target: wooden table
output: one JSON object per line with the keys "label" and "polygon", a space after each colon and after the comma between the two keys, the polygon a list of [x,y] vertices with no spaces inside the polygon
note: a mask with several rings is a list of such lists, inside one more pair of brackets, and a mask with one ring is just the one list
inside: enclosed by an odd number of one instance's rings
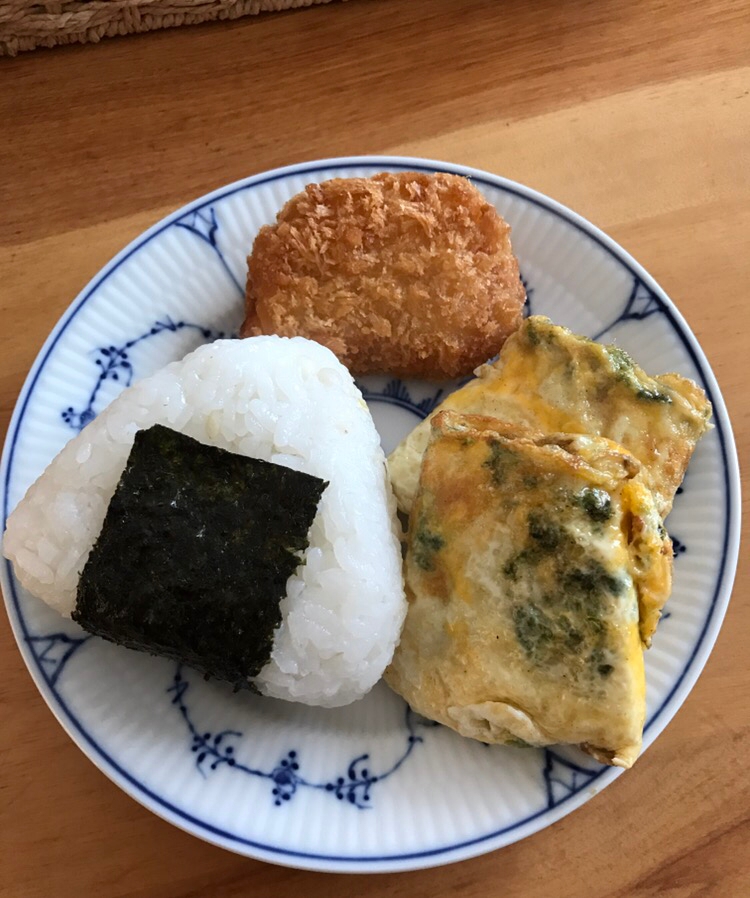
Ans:
{"label": "wooden table", "polygon": [[[221,184],[277,165],[318,157],[374,152],[414,154],[466,163],[517,179],[559,199],[603,227],[652,272],[679,305],[705,349],[729,404],[741,458],[747,464],[750,441],[750,341],[750,18],[746,0],[703,0],[655,4],[638,0],[514,0],[475,2],[431,0],[352,0],[348,3],[34,53],[0,63],[0,256],[3,350],[0,366],[0,411],[4,430],[23,378],[50,327],[83,285],[123,245],[171,209]],[[168,898],[295,894],[310,896],[539,896],[543,898],[630,898],[750,895],[750,687],[748,665],[750,569],[742,558],[733,600],[715,651],[683,710],[633,770],[571,816],[520,844],[446,869],[360,878],[303,873],[248,860],[195,840],[147,812],[101,775],[58,726],[28,677],[6,622],[0,625],[2,726],[0,745],[0,892],[9,896],[132,896]]]}

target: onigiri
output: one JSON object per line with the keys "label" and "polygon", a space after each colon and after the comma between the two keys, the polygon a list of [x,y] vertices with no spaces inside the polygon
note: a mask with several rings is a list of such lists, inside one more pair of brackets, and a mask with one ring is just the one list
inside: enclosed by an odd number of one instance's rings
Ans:
{"label": "onigiri", "polygon": [[267,696],[329,707],[344,705],[364,696],[379,679],[393,656],[405,615],[398,522],[379,438],[369,411],[348,371],[327,348],[306,339],[265,336],[242,340],[222,340],[206,345],[128,388],[63,448],[9,516],[2,549],[24,587],[67,617],[75,614],[80,579],[127,464],[136,434],[157,424],[186,435],[203,444],[298,471],[326,482],[298,565],[288,580],[265,663],[250,678],[251,686]]}

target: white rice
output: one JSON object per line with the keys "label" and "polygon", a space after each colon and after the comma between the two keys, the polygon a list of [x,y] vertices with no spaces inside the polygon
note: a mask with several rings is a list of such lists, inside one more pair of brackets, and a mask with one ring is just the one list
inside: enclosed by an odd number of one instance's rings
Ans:
{"label": "white rice", "polygon": [[159,423],[230,451],[274,462],[329,480],[310,533],[310,545],[303,562],[289,581],[271,658],[254,683],[267,695],[330,707],[346,704],[363,696],[378,680],[392,657],[406,611],[395,509],[378,436],[369,412],[348,371],[329,350],[307,339],[266,336],[243,340],[223,340],[205,346],[127,389],[58,454],[9,517],[3,548],[23,586],[66,616],[74,610],[78,581],[124,467],[137,431]]}

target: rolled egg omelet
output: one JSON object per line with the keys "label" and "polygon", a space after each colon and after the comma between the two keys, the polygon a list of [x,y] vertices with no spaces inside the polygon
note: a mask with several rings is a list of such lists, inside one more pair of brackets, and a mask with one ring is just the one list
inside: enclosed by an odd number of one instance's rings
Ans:
{"label": "rolled egg omelet", "polygon": [[602,762],[628,768],[639,755],[645,712],[644,664],[640,628],[639,590],[648,578],[658,607],[669,595],[671,551],[654,498],[638,479],[643,465],[632,454],[604,437],[570,434],[547,434],[493,418],[444,412],[435,415],[410,518],[405,574],[409,610],[399,646],[385,679],[418,712],[482,742],[539,745],[574,743]]}
{"label": "rolled egg omelet", "polygon": [[[477,377],[453,393],[436,409],[491,416],[549,433],[571,433],[605,437],[621,445],[642,463],[640,480],[653,493],[660,516],[666,518],[699,438],[710,428],[711,406],[704,393],[695,383],[674,373],[650,377],[620,347],[601,344],[575,334],[541,316],[532,316],[506,341],[496,362],[479,367]],[[388,459],[392,483],[401,511],[409,513],[417,489],[422,455],[430,436],[430,420],[424,420],[401,442]]]}

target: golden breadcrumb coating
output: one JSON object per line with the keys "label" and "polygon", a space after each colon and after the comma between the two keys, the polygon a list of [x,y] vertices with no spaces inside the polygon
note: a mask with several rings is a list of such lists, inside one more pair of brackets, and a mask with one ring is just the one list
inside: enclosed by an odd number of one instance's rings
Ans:
{"label": "golden breadcrumb coating", "polygon": [[309,186],[284,206],[274,225],[261,228],[248,261],[246,316],[241,333],[245,337],[274,333],[286,336],[301,335],[328,346],[354,374],[384,372],[435,379],[465,375],[498,352],[505,340],[520,324],[525,293],[511,247],[509,226],[468,180],[451,174],[381,173],[372,178],[336,179]]}

